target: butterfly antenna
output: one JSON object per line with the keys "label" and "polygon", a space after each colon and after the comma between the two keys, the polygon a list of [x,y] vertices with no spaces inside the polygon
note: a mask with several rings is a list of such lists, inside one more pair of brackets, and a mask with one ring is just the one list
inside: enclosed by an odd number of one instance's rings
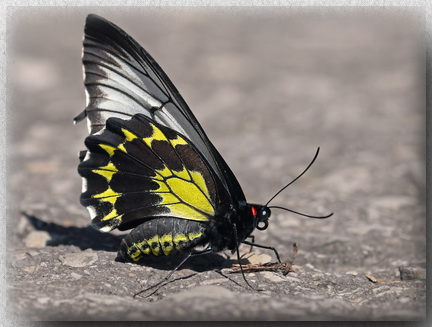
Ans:
{"label": "butterfly antenna", "polygon": [[302,216],[309,218],[318,219],[325,219],[330,217],[334,214],[332,213],[331,213],[325,216],[316,216],[304,214],[284,207],[276,206],[270,206],[267,208],[275,208],[280,209],[294,213],[299,215]]}
{"label": "butterfly antenna", "polygon": [[319,153],[320,148],[318,147],[316,152],[312,160],[309,164],[304,170],[301,174],[300,174],[294,179],[289,183],[282,188],[273,196],[270,199],[266,204],[265,206],[269,206],[267,205],[277,196],[288,187],[291,185],[303,175],[312,165],[315,161]]}

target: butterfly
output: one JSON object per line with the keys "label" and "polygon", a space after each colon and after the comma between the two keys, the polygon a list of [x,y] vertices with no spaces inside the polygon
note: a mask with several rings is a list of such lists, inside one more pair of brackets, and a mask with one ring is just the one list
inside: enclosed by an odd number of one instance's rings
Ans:
{"label": "butterfly", "polygon": [[[106,233],[115,229],[132,231],[121,241],[119,255],[125,259],[135,262],[150,256],[167,256],[183,253],[190,255],[226,250],[237,251],[241,243],[272,249],[281,262],[276,249],[246,241],[255,229],[264,230],[268,227],[271,211],[268,205],[273,198],[265,205],[249,204],[234,174],[209,139],[190,109],[168,77],[148,52],[119,27],[101,17],[91,14],[86,18],[83,58],[87,102],[85,110],[75,118],[75,123],[87,118],[90,135],[84,140],[87,150],[82,153],[78,171],[83,181],[80,201],[88,210],[94,227]],[[194,250],[200,246],[204,247],[203,251]]]}

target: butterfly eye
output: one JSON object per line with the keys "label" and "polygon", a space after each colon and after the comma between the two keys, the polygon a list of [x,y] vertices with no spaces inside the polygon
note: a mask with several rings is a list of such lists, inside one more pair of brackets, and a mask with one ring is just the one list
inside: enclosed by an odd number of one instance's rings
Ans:
{"label": "butterfly eye", "polygon": [[261,222],[263,220],[267,220],[269,218],[271,211],[266,207],[264,207],[260,212],[260,218]]}
{"label": "butterfly eye", "polygon": [[262,207],[257,216],[256,217],[255,227],[259,230],[263,230],[267,229],[268,225],[269,225],[268,220],[268,219],[270,216],[271,212],[269,208],[267,207]]}

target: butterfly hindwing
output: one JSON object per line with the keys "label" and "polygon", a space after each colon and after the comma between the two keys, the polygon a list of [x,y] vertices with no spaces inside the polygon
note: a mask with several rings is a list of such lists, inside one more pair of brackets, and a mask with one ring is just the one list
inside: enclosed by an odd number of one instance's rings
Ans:
{"label": "butterfly hindwing", "polygon": [[88,153],[79,166],[79,171],[84,180],[81,203],[89,209],[93,225],[105,232],[117,228],[121,230],[132,228],[151,218],[160,217],[171,217],[203,222],[207,221],[214,216],[220,201],[220,194],[224,192],[224,188],[214,177],[214,173],[190,141],[178,133],[151,120],[146,116],[139,114],[128,120],[113,118],[107,119],[106,128],[100,132],[85,139]]}

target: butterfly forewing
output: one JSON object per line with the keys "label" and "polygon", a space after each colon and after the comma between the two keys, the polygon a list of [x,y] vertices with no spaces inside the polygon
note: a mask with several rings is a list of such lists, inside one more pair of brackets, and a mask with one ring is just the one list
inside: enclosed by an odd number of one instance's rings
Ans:
{"label": "butterfly forewing", "polygon": [[90,134],[95,134],[103,128],[108,118],[113,117],[128,119],[138,113],[145,115],[158,123],[170,128],[191,140],[196,148],[212,168],[230,195],[226,200],[232,203],[245,200],[243,193],[234,175],[223,159],[208,139],[205,133],[193,114],[171,81],[147,51],[142,48],[136,41],[120,28],[108,21],[95,15],[89,15],[86,22],[83,55],[83,59],[87,97],[87,108],[75,118],[76,123],[87,116]]}
{"label": "butterfly forewing", "polygon": [[128,121],[110,117],[106,124],[106,128],[101,132],[86,139],[86,144],[89,150],[87,156],[79,166],[79,171],[84,180],[84,187],[81,199],[82,204],[89,209],[93,223],[97,228],[107,231],[117,228],[122,230],[134,227],[146,220],[161,217],[170,217],[205,222],[213,217],[220,202],[220,195],[225,198],[223,186],[214,177],[214,173],[187,138],[168,128],[152,121],[148,117],[138,114]]}

